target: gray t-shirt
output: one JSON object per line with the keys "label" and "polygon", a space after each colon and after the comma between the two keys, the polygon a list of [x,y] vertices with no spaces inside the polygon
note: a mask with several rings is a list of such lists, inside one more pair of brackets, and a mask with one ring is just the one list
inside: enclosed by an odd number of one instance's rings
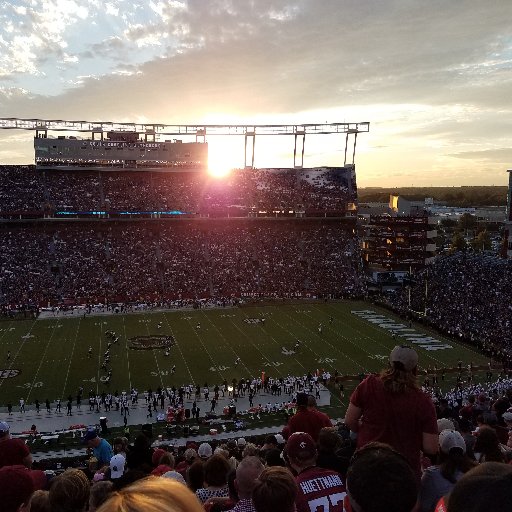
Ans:
{"label": "gray t-shirt", "polygon": [[[431,466],[425,470],[422,477],[419,498],[421,508],[421,512],[434,512],[436,505],[440,498],[450,493],[455,484],[444,478],[441,473],[439,466]],[[455,480],[458,481],[463,476],[463,472],[457,471],[455,475]]]}

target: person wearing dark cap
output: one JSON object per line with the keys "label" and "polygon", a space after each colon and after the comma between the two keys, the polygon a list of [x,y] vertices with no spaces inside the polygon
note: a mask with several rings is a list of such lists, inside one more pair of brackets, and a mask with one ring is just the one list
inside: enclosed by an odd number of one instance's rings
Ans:
{"label": "person wearing dark cap", "polygon": [[421,477],[420,454],[421,450],[430,455],[438,453],[438,432],[435,408],[430,397],[419,388],[416,377],[418,360],[418,355],[411,347],[397,346],[391,351],[389,368],[377,375],[369,375],[360,383],[352,394],[345,418],[345,422],[353,432],[357,433],[357,447],[360,448],[373,441],[387,443],[406,457],[415,473],[418,485]]}
{"label": "person wearing dark cap", "polygon": [[113,450],[111,445],[104,439],[98,436],[96,430],[88,430],[85,435],[82,442],[87,445],[88,448],[92,449],[94,456],[98,462],[98,467],[102,467],[104,465],[109,465],[110,461],[113,456]]}
{"label": "person wearing dark cap", "polygon": [[28,447],[21,439],[15,439],[11,438],[9,425],[5,422],[1,421],[0,424],[0,468],[4,466],[18,465],[22,465],[30,468],[32,463],[32,456]]}
{"label": "person wearing dark cap", "polygon": [[298,487],[298,491],[296,499],[296,512],[309,512],[315,510],[323,504],[327,504],[327,510],[342,510],[345,491],[345,485],[339,473],[316,466],[317,454],[316,443],[308,433],[296,432],[289,437],[284,449],[285,458],[292,469],[297,475],[296,480]]}
{"label": "person wearing dark cap", "polygon": [[305,393],[298,393],[296,403],[297,407],[297,411],[295,415],[291,417],[287,425],[287,431],[291,434],[298,432],[305,432],[311,435],[311,437],[317,442],[320,430],[324,427],[331,427],[332,424],[328,416],[313,409],[308,409],[308,395]]}

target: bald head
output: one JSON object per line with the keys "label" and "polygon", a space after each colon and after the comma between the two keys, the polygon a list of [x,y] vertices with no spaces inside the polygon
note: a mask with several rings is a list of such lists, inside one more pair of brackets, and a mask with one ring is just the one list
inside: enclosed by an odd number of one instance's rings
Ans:
{"label": "bald head", "polygon": [[236,470],[236,484],[238,492],[240,498],[250,498],[258,478],[261,474],[264,468],[263,464],[259,458],[255,456],[248,456],[241,461]]}

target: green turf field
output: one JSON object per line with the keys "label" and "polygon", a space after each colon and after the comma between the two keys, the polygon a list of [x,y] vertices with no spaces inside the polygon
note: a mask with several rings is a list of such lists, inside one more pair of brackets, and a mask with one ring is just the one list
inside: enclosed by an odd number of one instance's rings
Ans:
{"label": "green turf field", "polygon": [[[177,311],[120,315],[5,321],[0,323],[0,390],[0,404],[4,406],[10,400],[15,406],[22,397],[30,404],[37,398],[41,401],[75,396],[79,386],[83,386],[86,396],[89,389],[119,391],[135,387],[140,390],[192,383],[213,386],[221,381],[258,376],[264,371],[270,376],[300,375],[317,369],[336,370],[342,375],[356,375],[362,372],[381,370],[393,345],[408,343],[400,338],[394,339],[390,331],[357,316],[352,311],[371,310],[398,321],[392,314],[369,303],[347,302],[309,303],[210,310]],[[454,348],[439,350],[426,350],[416,343],[422,367],[455,367],[459,358],[466,363],[486,365],[487,359],[473,350],[441,337],[415,324],[410,332],[425,333]],[[176,341],[166,357],[163,349],[137,350],[130,348],[132,337],[169,334]],[[100,368],[107,343],[106,330],[116,331],[120,339],[111,348],[112,379],[108,386],[103,381],[107,373]],[[264,323],[249,323],[243,320],[266,318]],[[296,340],[301,340],[300,348],[293,354]],[[92,357],[87,357],[90,345],[93,349]],[[322,333],[318,332],[319,322],[323,325]],[[177,365],[175,373],[170,372],[173,365]]]}

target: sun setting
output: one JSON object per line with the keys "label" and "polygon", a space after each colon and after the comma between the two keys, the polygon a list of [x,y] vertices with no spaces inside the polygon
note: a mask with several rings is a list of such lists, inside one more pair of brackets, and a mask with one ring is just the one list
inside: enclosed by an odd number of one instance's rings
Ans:
{"label": "sun setting", "polygon": [[211,177],[220,178],[227,176],[233,168],[239,168],[243,166],[243,146],[237,138],[231,137],[224,137],[220,136],[208,141],[208,172]]}
{"label": "sun setting", "polygon": [[222,178],[226,176],[231,172],[232,169],[233,168],[225,165],[216,166],[218,165],[211,166],[213,165],[209,165],[208,170],[208,174],[213,177],[218,178]]}

